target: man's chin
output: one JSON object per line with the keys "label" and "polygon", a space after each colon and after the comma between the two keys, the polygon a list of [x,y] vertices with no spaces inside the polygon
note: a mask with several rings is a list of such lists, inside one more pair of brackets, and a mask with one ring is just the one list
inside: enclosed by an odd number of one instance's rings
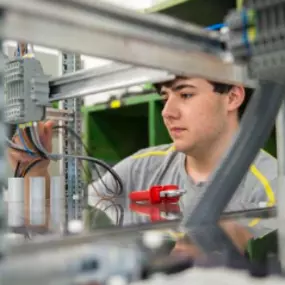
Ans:
{"label": "man's chin", "polygon": [[188,153],[191,148],[189,145],[190,144],[186,145],[186,144],[179,141],[174,141],[173,144],[175,148],[175,150],[179,152]]}

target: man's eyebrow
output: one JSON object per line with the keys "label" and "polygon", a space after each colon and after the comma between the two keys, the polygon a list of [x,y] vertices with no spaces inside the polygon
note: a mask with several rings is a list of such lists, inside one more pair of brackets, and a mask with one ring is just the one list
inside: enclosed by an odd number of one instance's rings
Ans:
{"label": "man's eyebrow", "polygon": [[178,91],[185,88],[197,88],[197,87],[191,84],[183,83],[175,85],[171,88],[173,91]]}
{"label": "man's eyebrow", "polygon": [[[169,87],[168,88],[174,91],[178,91],[185,88],[197,88],[197,87],[191,84],[183,83],[179,83],[181,84],[177,84],[172,87],[173,86]],[[166,90],[164,90],[163,86],[160,91],[161,96],[162,95],[165,95],[166,94]]]}

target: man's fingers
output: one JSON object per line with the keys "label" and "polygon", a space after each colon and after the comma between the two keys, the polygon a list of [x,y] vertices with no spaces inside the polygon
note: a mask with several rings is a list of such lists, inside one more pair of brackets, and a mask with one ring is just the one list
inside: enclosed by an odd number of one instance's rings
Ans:
{"label": "man's fingers", "polygon": [[20,146],[22,146],[22,143],[18,135],[16,135],[14,136],[12,141],[16,144]]}
{"label": "man's fingers", "polygon": [[[54,121],[48,121],[46,122],[38,122],[37,127],[37,131],[41,142],[43,146],[48,152],[52,152],[52,130],[55,123]],[[9,155],[12,161],[19,161],[23,163],[25,162],[29,162],[35,157],[33,157],[27,153],[9,148]],[[36,148],[34,146],[33,142],[30,141],[28,136],[27,133],[27,129],[20,129],[21,135],[25,142],[25,145],[30,149],[36,152]],[[23,143],[21,139],[17,133],[13,138],[13,142],[18,146],[23,149]]]}
{"label": "man's fingers", "polygon": [[8,156],[10,160],[15,161],[19,161],[25,163],[25,162],[29,162],[32,158],[30,155],[24,152],[22,152],[12,149],[10,149],[8,153]]}
{"label": "man's fingers", "polygon": [[186,243],[178,241],[175,246],[171,253],[172,254],[177,254],[182,255],[189,256],[194,258],[200,256],[202,253],[197,246],[193,245],[195,244]]}
{"label": "man's fingers", "polygon": [[55,121],[49,120],[50,121],[46,121],[44,124],[44,128],[45,132],[52,132],[52,129],[55,125]]}

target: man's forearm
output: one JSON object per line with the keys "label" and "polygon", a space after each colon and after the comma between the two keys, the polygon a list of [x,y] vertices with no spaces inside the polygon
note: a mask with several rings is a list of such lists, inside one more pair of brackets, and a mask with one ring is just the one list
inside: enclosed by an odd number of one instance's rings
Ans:
{"label": "man's forearm", "polygon": [[[33,177],[44,177],[45,179],[45,187],[46,185],[45,194],[45,203],[44,201],[45,208],[43,209],[44,213],[37,213],[40,215],[44,214],[45,220],[45,221],[42,225],[38,225],[36,226],[44,227],[48,227],[50,212],[50,176],[48,170],[44,169],[39,169],[41,170],[36,170],[29,173],[25,176],[24,184],[25,184],[24,205],[25,212],[24,213],[24,222],[26,226],[32,226],[30,220],[30,214],[32,210],[30,204],[30,178]],[[41,201],[38,202],[41,203]]]}
{"label": "man's forearm", "polygon": [[240,252],[244,253],[247,247],[249,240],[253,237],[251,233],[243,226],[239,225],[238,222],[234,221],[224,221],[220,223],[220,224],[223,229],[235,245],[240,251]]}

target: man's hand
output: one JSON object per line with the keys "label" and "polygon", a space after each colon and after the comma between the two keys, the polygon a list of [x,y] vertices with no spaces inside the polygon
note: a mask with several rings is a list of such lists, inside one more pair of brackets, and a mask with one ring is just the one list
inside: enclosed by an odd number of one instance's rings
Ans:
{"label": "man's hand", "polygon": [[171,252],[171,255],[187,256],[191,258],[195,258],[199,257],[203,254],[199,248],[197,246],[190,242],[184,239],[181,239],[176,242],[175,246]]}
{"label": "man's hand", "polygon": [[[244,227],[240,225],[237,221],[231,220],[226,220],[219,223],[221,227],[232,242],[242,254],[244,254],[249,240],[252,238],[252,234]],[[201,258],[204,254],[194,243],[187,239],[183,238],[183,239],[177,241],[176,244],[171,253],[175,255],[177,254],[191,257],[192,258]]]}
{"label": "man's hand", "polygon": [[[9,162],[14,172],[19,161],[22,168],[26,168],[36,157],[31,156],[27,153],[26,153],[9,148],[8,151],[8,156]],[[41,142],[43,146],[48,152],[52,152],[52,129],[54,124],[51,120],[46,122],[42,122],[38,123],[38,131]],[[29,173],[30,175],[33,174],[33,175],[46,173],[49,164],[49,160],[44,160],[38,164],[36,168],[32,169]],[[17,133],[13,138],[13,142],[19,146],[23,146],[20,139]],[[31,148],[31,143],[25,140],[27,146]],[[27,137],[24,133],[23,136],[26,140]]]}
{"label": "man's hand", "polygon": [[243,226],[239,224],[238,225],[238,221],[230,220],[224,220],[226,221],[221,221],[220,224],[221,227],[229,237],[232,241],[233,243],[238,249],[241,253],[244,253],[246,249],[249,240],[253,237],[251,233]]}

